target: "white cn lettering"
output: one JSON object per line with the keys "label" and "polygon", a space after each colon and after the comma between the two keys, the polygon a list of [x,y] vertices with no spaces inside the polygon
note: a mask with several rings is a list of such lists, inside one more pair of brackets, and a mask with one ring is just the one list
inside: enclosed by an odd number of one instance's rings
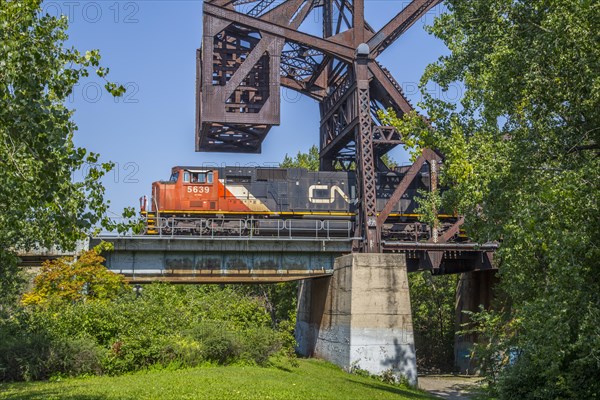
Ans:
{"label": "white cn lettering", "polygon": [[[350,199],[342,190],[339,186],[335,185],[330,188],[326,185],[311,185],[309,188],[309,202],[316,204],[332,204],[335,200],[336,193],[340,195],[347,203],[351,203]],[[329,198],[315,198],[314,193],[315,190],[329,190],[330,194]]]}

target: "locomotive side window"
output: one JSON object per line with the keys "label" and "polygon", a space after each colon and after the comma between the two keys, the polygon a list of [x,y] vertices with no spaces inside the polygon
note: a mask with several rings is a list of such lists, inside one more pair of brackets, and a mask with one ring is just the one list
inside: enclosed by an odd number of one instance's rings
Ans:
{"label": "locomotive side window", "polygon": [[208,172],[207,175],[207,183],[212,184],[213,182],[213,172]]}
{"label": "locomotive side window", "polygon": [[184,177],[183,181],[187,183],[191,182],[190,181],[190,173],[186,171],[184,173]]}
{"label": "locomotive side window", "polygon": [[226,183],[251,183],[251,176],[244,176],[234,175],[230,175],[226,177]]}

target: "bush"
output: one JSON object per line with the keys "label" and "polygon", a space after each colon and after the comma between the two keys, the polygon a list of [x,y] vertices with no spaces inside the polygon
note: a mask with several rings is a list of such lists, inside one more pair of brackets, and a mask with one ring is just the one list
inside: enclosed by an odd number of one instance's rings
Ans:
{"label": "bush", "polygon": [[226,364],[231,362],[237,360],[242,352],[242,344],[236,335],[228,327],[226,323],[222,322],[214,322],[210,321],[197,324],[193,329],[188,332],[189,336],[200,343],[202,347],[202,353],[206,360],[215,362],[221,364]]}
{"label": "bush", "polygon": [[80,253],[77,258],[69,257],[63,257],[53,260],[44,261],[41,272],[35,277],[31,291],[23,295],[22,302],[26,305],[45,305],[57,302],[61,303],[85,300],[103,300],[114,299],[126,290],[127,284],[124,277],[108,270],[103,264],[105,260],[100,254],[102,247]]}
{"label": "bush", "polygon": [[49,332],[42,330],[16,330],[5,326],[0,329],[0,375],[0,381],[13,381],[46,379],[56,374],[72,376],[86,374],[99,374],[102,370],[100,359],[102,351],[93,340],[87,337],[69,338],[55,338]]}
{"label": "bush", "polygon": [[227,364],[238,362],[267,365],[270,357],[278,353],[288,357],[294,357],[293,322],[281,321],[277,329],[272,328],[272,321],[264,300],[232,287],[204,286],[177,286],[165,284],[153,284],[144,287],[141,297],[129,290],[113,300],[91,301],[84,299],[68,302],[45,302],[40,305],[30,305],[8,319],[0,320],[0,328],[3,339],[0,344],[0,380],[29,380],[46,379],[54,375],[109,374],[114,375],[143,369],[169,366],[174,367],[190,367],[206,363]]}
{"label": "bush", "polygon": [[163,347],[161,355],[161,361],[160,365],[165,366],[189,366],[191,367],[200,365],[206,361],[203,344],[192,337],[177,335],[168,339],[167,344]]}
{"label": "bush", "polygon": [[280,333],[266,327],[256,327],[246,331],[242,337],[243,346],[242,359],[264,366],[268,364],[270,357],[280,351],[284,345],[283,337]]}

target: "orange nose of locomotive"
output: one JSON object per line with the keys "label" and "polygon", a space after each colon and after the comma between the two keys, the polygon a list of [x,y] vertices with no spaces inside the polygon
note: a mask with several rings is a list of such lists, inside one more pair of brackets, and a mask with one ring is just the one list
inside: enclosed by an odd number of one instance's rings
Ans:
{"label": "orange nose of locomotive", "polygon": [[218,188],[217,184],[218,180],[217,171],[206,169],[191,167],[173,167],[171,178],[167,181],[157,181],[152,184],[152,210],[165,214],[194,213],[202,213],[203,211],[214,210],[218,199]]}

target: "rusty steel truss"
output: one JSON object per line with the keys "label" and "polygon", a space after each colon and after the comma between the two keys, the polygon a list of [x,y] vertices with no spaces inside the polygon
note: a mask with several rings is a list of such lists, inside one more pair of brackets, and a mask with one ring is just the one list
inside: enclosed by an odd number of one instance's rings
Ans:
{"label": "rusty steel truss", "polygon": [[[197,53],[197,106],[196,151],[260,153],[262,143],[271,127],[280,123],[280,86],[295,90],[318,101],[320,105],[320,165],[322,170],[356,169],[358,175],[360,208],[356,233],[365,239],[358,246],[362,252],[381,252],[381,230],[393,201],[397,202],[424,162],[429,163],[434,189],[439,158],[434,152],[423,153],[418,167],[413,167],[404,182],[399,185],[386,210],[378,215],[376,208],[376,171],[387,169],[381,157],[403,141],[400,135],[392,126],[383,126],[377,111],[392,108],[399,116],[414,110],[397,81],[375,59],[440,0],[413,0],[377,32],[365,21],[363,0],[203,0],[203,34],[202,47]],[[307,18],[316,13],[322,18],[322,29],[318,36],[303,32],[300,27]]]}

